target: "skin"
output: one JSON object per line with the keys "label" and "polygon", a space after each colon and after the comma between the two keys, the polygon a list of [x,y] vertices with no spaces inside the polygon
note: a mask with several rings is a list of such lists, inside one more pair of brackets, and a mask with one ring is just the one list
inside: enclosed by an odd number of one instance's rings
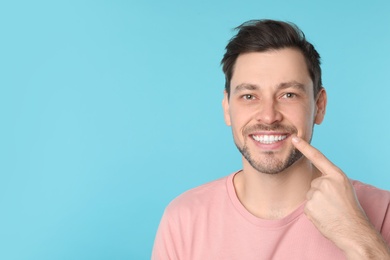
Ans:
{"label": "skin", "polygon": [[357,199],[354,189],[347,176],[335,165],[330,161],[319,151],[303,140],[297,137],[292,137],[292,144],[298,149],[321,171],[322,175],[311,182],[310,188],[306,195],[307,201],[305,211],[306,215],[323,235],[335,243],[338,247],[344,251],[348,259],[390,259],[390,249],[379,233],[372,226],[360,205]]}
{"label": "skin", "polygon": [[[327,97],[324,88],[314,98],[313,85],[303,56],[297,49],[285,48],[286,49],[247,53],[238,56],[231,81],[230,98],[226,92],[222,103],[226,125],[231,126],[235,144],[243,154],[243,170],[235,175],[234,182],[237,195],[242,204],[255,216],[266,219],[279,219],[288,215],[306,200],[305,213],[322,234],[333,242],[343,251],[349,259],[370,259],[372,253],[378,259],[387,259],[390,255],[387,246],[381,237],[372,227],[360,206],[353,188],[346,175],[317,150],[309,144],[312,137],[314,124],[322,123],[326,111]],[[254,138],[265,135],[282,136],[284,139],[277,142],[261,143]],[[303,156],[295,156],[298,150]]]}

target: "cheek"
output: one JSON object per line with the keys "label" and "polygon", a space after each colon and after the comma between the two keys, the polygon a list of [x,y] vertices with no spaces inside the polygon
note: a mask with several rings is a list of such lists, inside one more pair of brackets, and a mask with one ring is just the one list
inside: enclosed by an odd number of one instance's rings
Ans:
{"label": "cheek", "polygon": [[250,112],[248,111],[244,111],[243,109],[239,109],[235,108],[237,109],[230,109],[229,117],[232,129],[235,133],[240,134],[245,127],[250,124],[251,120]]}
{"label": "cheek", "polygon": [[241,119],[241,115],[240,110],[235,107],[231,106],[229,110],[229,117],[232,125],[236,125]]}
{"label": "cheek", "polygon": [[287,111],[284,115],[284,118],[288,120],[291,125],[295,127],[298,131],[298,136],[303,137],[301,138],[307,139],[311,137],[313,125],[314,124],[313,117],[313,113],[307,113],[307,111],[308,110],[296,108],[298,109],[290,109],[288,113]]}
{"label": "cheek", "polygon": [[313,132],[313,124],[306,124],[304,128],[300,129],[300,137],[301,137],[305,140],[307,141],[310,140]]}

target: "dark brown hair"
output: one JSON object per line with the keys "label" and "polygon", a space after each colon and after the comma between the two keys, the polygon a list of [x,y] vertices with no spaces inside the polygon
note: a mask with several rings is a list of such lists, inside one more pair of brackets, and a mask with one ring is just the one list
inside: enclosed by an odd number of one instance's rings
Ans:
{"label": "dark brown hair", "polygon": [[314,90],[314,96],[315,98],[322,87],[320,60],[320,56],[312,44],[307,41],[303,32],[294,24],[280,21],[270,20],[251,20],[235,28],[238,32],[229,42],[226,47],[226,52],[221,62],[224,74],[225,74],[225,89],[230,97],[230,83],[234,70],[234,66],[237,58],[241,53],[258,52],[264,52],[270,50],[276,50],[286,48],[295,48],[301,51],[305,59],[308,69],[309,74],[313,82]]}

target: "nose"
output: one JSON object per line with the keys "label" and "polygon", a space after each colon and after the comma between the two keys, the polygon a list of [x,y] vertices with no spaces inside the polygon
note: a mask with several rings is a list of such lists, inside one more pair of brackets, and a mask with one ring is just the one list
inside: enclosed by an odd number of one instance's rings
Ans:
{"label": "nose", "polygon": [[272,99],[268,100],[262,99],[257,109],[256,114],[256,120],[260,123],[271,125],[275,123],[280,122],[282,119],[282,114],[279,110],[276,101]]}

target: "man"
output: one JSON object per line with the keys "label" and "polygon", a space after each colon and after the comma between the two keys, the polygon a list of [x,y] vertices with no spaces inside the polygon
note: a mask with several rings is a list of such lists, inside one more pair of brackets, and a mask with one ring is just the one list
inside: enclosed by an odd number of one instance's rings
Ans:
{"label": "man", "polygon": [[320,56],[304,35],[295,25],[278,21],[261,20],[247,22],[240,26],[237,35],[230,40],[222,61],[226,82],[223,104],[225,123],[232,128],[234,142],[242,155],[243,169],[226,177],[188,191],[172,201],[165,211],[158,230],[151,259],[241,259],[390,259],[390,193],[356,181],[349,180],[346,175],[323,155],[309,144],[312,137],[314,124],[320,124],[325,116],[327,96],[321,82]]}

